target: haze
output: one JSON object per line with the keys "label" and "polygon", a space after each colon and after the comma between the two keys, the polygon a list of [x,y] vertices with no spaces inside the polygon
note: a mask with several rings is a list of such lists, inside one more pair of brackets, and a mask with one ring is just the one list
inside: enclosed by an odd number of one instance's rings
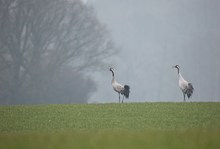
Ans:
{"label": "haze", "polygon": [[[189,101],[219,101],[220,92],[220,69],[219,65],[220,61],[220,1],[216,0],[207,1],[205,0],[189,0],[181,1],[169,0],[171,1],[161,0],[156,1],[148,0],[87,0],[88,4],[93,6],[96,10],[98,17],[108,28],[116,44],[120,47],[121,51],[116,57],[112,59],[111,66],[115,68],[116,74],[116,80],[121,83],[130,85],[131,89],[130,99],[125,102],[140,102],[163,101],[174,101],[176,102],[183,101],[183,97],[178,85],[178,78],[177,71],[171,67],[179,63],[183,77],[194,85],[195,91],[192,97]],[[94,73],[93,76],[98,84],[98,91],[90,98],[90,102],[118,102],[118,94],[112,90],[111,83],[112,76],[108,70],[110,66],[106,66],[106,69],[101,72]]]}

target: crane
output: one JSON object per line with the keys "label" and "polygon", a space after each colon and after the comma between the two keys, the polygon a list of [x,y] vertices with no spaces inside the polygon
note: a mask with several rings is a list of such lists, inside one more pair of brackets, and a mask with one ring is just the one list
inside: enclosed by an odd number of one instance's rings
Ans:
{"label": "crane", "polygon": [[178,72],[179,78],[179,83],[178,81],[179,85],[179,86],[182,92],[184,97],[184,101],[185,101],[185,97],[187,94],[188,99],[192,96],[194,89],[192,83],[190,83],[183,78],[180,72],[180,66],[179,65],[175,65],[175,66],[172,67],[175,68],[176,68]]}
{"label": "crane", "polygon": [[120,102],[120,94],[124,95],[123,96],[122,102],[123,104],[124,97],[129,98],[130,88],[128,85],[123,85],[117,82],[115,79],[114,69],[112,68],[111,68],[108,70],[112,72],[112,78],[113,76],[111,83],[114,90],[115,91],[119,94],[119,104]]}

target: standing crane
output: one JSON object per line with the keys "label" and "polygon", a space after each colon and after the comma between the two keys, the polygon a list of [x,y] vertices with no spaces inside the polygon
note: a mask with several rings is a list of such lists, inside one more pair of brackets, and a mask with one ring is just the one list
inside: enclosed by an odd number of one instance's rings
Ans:
{"label": "standing crane", "polygon": [[129,98],[130,88],[128,85],[122,85],[118,83],[115,79],[114,70],[115,69],[111,68],[108,70],[112,72],[112,78],[113,76],[111,83],[113,88],[119,95],[119,104],[120,102],[120,94],[124,95],[123,96],[122,102],[123,104],[124,97]]}
{"label": "standing crane", "polygon": [[183,92],[184,100],[185,102],[185,97],[187,94],[188,99],[192,96],[194,89],[192,83],[190,83],[183,78],[180,72],[180,68],[179,65],[176,65],[172,67],[175,68],[176,68],[178,72],[179,78],[179,86],[182,92]]}

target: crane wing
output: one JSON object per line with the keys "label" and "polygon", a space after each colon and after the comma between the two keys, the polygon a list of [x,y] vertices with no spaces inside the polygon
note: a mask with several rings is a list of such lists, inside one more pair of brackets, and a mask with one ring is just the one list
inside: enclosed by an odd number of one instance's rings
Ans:
{"label": "crane wing", "polygon": [[124,89],[123,85],[119,84],[120,83],[115,82],[113,85],[114,90],[117,92],[121,93]]}

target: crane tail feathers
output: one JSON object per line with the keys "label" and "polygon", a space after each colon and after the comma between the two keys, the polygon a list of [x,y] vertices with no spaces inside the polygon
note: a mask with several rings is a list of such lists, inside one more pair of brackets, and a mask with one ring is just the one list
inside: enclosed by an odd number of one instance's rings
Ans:
{"label": "crane tail feathers", "polygon": [[130,88],[128,85],[124,85],[124,89],[122,94],[127,98],[129,98]]}
{"label": "crane tail feathers", "polygon": [[194,89],[192,84],[190,83],[189,82],[188,87],[186,91],[187,97],[190,98],[192,96]]}

